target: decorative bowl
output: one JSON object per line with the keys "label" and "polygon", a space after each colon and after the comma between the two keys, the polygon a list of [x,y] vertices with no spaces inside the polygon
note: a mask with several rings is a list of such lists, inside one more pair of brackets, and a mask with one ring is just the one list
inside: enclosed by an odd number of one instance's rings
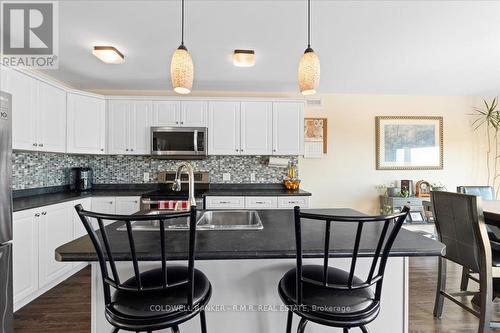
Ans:
{"label": "decorative bowl", "polygon": [[299,188],[300,184],[301,181],[298,179],[285,179],[283,183],[286,189],[291,190],[295,190]]}

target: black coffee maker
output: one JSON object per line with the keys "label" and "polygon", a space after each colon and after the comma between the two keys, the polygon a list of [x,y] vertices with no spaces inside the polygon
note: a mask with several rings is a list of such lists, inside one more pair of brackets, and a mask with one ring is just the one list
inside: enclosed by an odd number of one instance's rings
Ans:
{"label": "black coffee maker", "polygon": [[70,173],[70,190],[79,192],[84,191],[89,191],[92,189],[93,177],[93,173],[91,168],[85,167],[79,167],[75,168],[71,168]]}

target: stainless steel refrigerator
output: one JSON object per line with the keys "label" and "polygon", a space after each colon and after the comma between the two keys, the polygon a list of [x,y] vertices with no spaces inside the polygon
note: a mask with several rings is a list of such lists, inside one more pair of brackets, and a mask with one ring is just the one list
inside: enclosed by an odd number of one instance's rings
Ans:
{"label": "stainless steel refrigerator", "polygon": [[0,333],[13,333],[13,298],[12,275],[12,176],[12,143],[11,130],[12,126],[11,99],[11,95],[0,91]]}

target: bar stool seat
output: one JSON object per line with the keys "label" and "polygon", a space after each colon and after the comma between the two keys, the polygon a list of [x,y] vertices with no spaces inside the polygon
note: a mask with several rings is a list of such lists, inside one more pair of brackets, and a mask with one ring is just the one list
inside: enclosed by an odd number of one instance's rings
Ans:
{"label": "bar stool seat", "polygon": [[[296,267],[287,272],[280,281],[279,286],[279,294],[282,300],[286,305],[290,306],[293,312],[302,317],[314,322],[323,322],[327,321],[329,325],[344,327],[348,327],[364,325],[372,321],[378,315],[380,308],[380,303],[375,300],[375,295],[372,289],[368,288],[353,290],[344,290],[330,289],[324,286],[312,283],[303,282],[303,301],[300,307],[296,302]],[[339,285],[347,285],[349,277],[349,272],[333,267],[328,267],[328,284]],[[305,280],[322,281],[324,276],[324,267],[320,265],[304,265],[302,275]],[[354,284],[362,284],[365,282],[354,276],[353,281]]]}
{"label": "bar stool seat", "polygon": [[[211,285],[207,277],[200,270],[194,269],[194,282],[193,305],[194,311],[190,311],[184,306],[179,305],[188,303],[186,297],[189,288],[188,284],[182,282],[187,280],[188,268],[184,266],[168,267],[168,283],[173,286],[168,289],[168,291],[158,290],[147,292],[137,293],[137,282],[134,276],[123,283],[123,286],[135,290],[117,290],[112,297],[112,303],[106,307],[106,318],[118,326],[125,326],[136,325],[143,327],[150,324],[163,326],[165,321],[169,322],[174,321],[178,323],[191,318],[197,315],[202,307],[208,303],[211,295]],[[162,269],[158,268],[141,273],[141,281],[142,287],[146,289],[162,286],[163,282]],[[175,286],[178,282],[179,286]]]}

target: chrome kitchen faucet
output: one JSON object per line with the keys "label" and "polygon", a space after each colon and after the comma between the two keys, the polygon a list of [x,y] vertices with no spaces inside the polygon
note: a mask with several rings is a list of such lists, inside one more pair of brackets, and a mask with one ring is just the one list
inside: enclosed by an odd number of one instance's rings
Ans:
{"label": "chrome kitchen faucet", "polygon": [[192,206],[196,206],[196,201],[194,197],[194,171],[192,166],[187,162],[182,162],[178,167],[176,172],[176,176],[174,181],[172,185],[172,190],[175,191],[181,191],[181,174],[184,167],[187,171],[188,175],[188,181],[189,185],[188,190],[188,201],[190,205],[190,207]]}

